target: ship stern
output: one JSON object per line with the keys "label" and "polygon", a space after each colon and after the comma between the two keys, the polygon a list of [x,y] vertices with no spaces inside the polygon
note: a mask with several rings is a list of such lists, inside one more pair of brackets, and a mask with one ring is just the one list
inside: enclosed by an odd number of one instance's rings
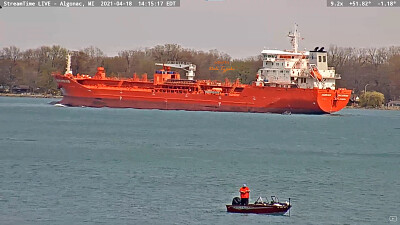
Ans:
{"label": "ship stern", "polygon": [[333,113],[339,111],[345,107],[348,103],[351,95],[351,90],[343,89],[339,88],[341,89],[334,90],[328,89],[320,89],[318,90],[317,99],[318,105],[323,112],[328,113]]}

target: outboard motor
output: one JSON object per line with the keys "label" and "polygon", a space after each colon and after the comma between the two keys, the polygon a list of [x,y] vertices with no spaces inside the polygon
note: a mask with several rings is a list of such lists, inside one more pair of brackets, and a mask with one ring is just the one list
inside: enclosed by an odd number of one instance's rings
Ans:
{"label": "outboard motor", "polygon": [[235,197],[234,199],[233,197],[232,204],[233,205],[240,205],[241,201],[241,198],[239,197]]}

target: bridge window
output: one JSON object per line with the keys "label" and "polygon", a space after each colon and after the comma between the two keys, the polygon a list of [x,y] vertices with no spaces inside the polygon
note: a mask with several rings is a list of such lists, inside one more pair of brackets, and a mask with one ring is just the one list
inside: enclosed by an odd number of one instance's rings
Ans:
{"label": "bridge window", "polygon": [[326,56],[323,56],[323,62],[326,62]]}
{"label": "bridge window", "polygon": [[320,55],[318,58],[318,62],[322,62],[322,57]]}

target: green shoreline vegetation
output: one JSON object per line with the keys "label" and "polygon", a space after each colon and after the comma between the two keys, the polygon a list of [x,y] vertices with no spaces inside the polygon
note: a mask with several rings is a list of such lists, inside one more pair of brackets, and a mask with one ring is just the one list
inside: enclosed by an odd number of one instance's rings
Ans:
{"label": "green shoreline vegetation", "polygon": [[[231,80],[239,79],[242,83],[249,84],[254,80],[258,70],[262,65],[262,55],[239,59],[234,59],[229,55],[215,49],[207,51],[202,51],[186,48],[176,44],[165,44],[147,48],[120,51],[117,56],[110,57],[105,55],[101,49],[91,46],[78,51],[70,51],[62,46],[56,45],[23,50],[15,46],[5,47],[0,50],[0,96],[28,96],[35,97],[60,96],[61,94],[51,75],[54,71],[64,73],[66,69],[66,58],[69,51],[72,55],[71,67],[74,74],[87,74],[92,75],[96,73],[97,67],[101,66],[105,68],[108,76],[127,78],[136,75],[147,74],[151,80],[155,70],[159,68],[154,64],[169,61],[186,61],[194,63],[197,67],[196,79],[223,80],[227,78]],[[347,48],[331,45],[328,49],[328,60],[329,66],[333,66],[342,79],[337,81],[337,86],[353,90],[352,101],[358,96],[361,104],[364,92],[380,92],[385,99],[377,103],[385,104],[394,100],[400,100],[400,46],[377,48]],[[212,70],[208,68],[218,66],[218,62],[229,62],[229,66],[234,70]],[[370,105],[364,105],[364,107],[379,106],[375,104]]]}

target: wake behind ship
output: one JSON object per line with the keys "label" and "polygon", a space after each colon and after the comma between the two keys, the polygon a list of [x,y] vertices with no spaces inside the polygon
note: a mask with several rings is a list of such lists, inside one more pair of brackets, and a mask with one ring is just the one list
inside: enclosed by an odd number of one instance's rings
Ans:
{"label": "wake behind ship", "polygon": [[[327,53],[323,48],[308,52],[298,50],[298,41],[299,35],[295,26],[295,31],[289,34],[293,49],[288,51],[268,50],[262,50],[263,66],[256,76],[256,81],[249,85],[241,84],[238,79],[232,83],[227,80],[225,82],[206,80],[194,80],[196,66],[190,63],[174,62],[160,64],[163,68],[155,72],[154,79],[149,80],[145,74],[140,78],[135,75],[129,79],[120,79],[113,77],[106,77],[104,68],[100,67],[94,76],[84,75],[73,75],[70,69],[70,56],[67,65],[67,70],[65,74],[52,74],[63,94],[63,99],[59,102],[64,105],[73,106],[150,109],[203,111],[240,112],[271,113],[289,113],[320,114],[337,112],[347,105],[351,94],[351,90],[343,89],[336,89],[335,84],[336,79],[340,79],[333,67],[328,67],[327,60]],[[171,70],[171,67],[185,69],[187,73],[187,79],[181,79],[180,74]]]}

